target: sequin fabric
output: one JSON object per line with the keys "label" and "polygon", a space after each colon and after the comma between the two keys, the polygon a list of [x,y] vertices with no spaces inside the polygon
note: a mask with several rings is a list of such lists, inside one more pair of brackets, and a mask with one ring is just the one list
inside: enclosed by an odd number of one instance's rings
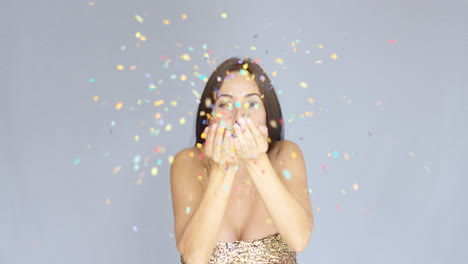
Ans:
{"label": "sequin fabric", "polygon": [[[218,242],[208,263],[211,264],[236,264],[240,263],[283,264],[298,264],[296,259],[297,253],[290,248],[281,238],[281,234],[277,233],[266,237],[254,240],[237,241],[227,242]],[[181,255],[180,264],[186,264],[182,256]]]}

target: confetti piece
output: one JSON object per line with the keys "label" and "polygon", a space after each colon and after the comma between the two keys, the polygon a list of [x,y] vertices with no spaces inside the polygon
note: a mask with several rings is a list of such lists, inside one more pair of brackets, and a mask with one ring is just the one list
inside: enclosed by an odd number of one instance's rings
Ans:
{"label": "confetti piece", "polygon": [[187,79],[186,75],[182,74],[180,77],[181,82],[182,81],[186,81],[186,77]]}
{"label": "confetti piece", "polygon": [[287,170],[283,170],[284,177],[289,180],[291,176],[290,175],[289,171]]}
{"label": "confetti piece", "polygon": [[189,206],[187,206],[186,210],[186,214],[189,214],[191,210],[191,207]]}
{"label": "confetti piece", "polygon": [[134,225],[133,227],[133,231],[136,232],[138,231],[138,227]]}
{"label": "confetti piece", "polygon": [[183,15],[182,13],[182,18],[183,20],[187,19],[187,15],[184,13]]}
{"label": "confetti piece", "polygon": [[173,157],[172,155],[168,157],[168,160],[169,164],[172,164],[174,159],[174,155]]}
{"label": "confetti piece", "polygon": [[95,81],[95,79],[94,78],[90,78],[89,81],[90,83],[94,83]]}
{"label": "confetti piece", "polygon": [[139,23],[143,23],[143,19],[140,15],[136,15],[135,17],[136,19]]}
{"label": "confetti piece", "polygon": [[191,61],[191,59],[189,55],[190,54],[184,54],[179,57],[180,58],[181,58],[186,61]]}
{"label": "confetti piece", "polygon": [[221,17],[225,19],[226,17],[227,19],[227,14],[226,13],[222,13],[221,16]]}
{"label": "confetti piece", "polygon": [[115,104],[115,108],[118,110],[122,108],[123,103],[122,102],[118,102]]}
{"label": "confetti piece", "polygon": [[177,101],[171,101],[171,105],[176,106],[177,106]]}
{"label": "confetti piece", "polygon": [[276,76],[277,75],[277,71],[274,71],[272,74],[272,76]]}
{"label": "confetti piece", "polygon": [[337,59],[337,54],[332,54],[331,57],[334,61],[335,60]]}
{"label": "confetti piece", "polygon": [[136,32],[135,35],[135,37],[139,39],[141,37],[141,33],[140,32]]}
{"label": "confetti piece", "polygon": [[284,63],[283,59],[279,58],[278,58],[274,61],[277,63],[281,65]]}
{"label": "confetti piece", "polygon": [[138,142],[139,142],[139,135],[136,135],[135,137],[135,141]]}
{"label": "confetti piece", "polygon": [[181,117],[179,121],[179,124],[183,125],[183,123],[184,125],[186,121],[184,117]]}
{"label": "confetti piece", "polygon": [[93,2],[89,2],[87,3],[91,6],[94,6],[96,4]]}
{"label": "confetti piece", "polygon": [[269,218],[267,218],[266,222],[269,224],[273,223],[271,222],[273,221]]}
{"label": "confetti piece", "polygon": [[358,191],[359,187],[358,184],[353,184],[353,190]]}
{"label": "confetti piece", "polygon": [[112,174],[116,174],[120,169],[122,167],[118,166],[116,167],[115,167]]}
{"label": "confetti piece", "polygon": [[94,96],[93,100],[96,101],[98,101],[98,96]]}
{"label": "confetti piece", "polygon": [[296,156],[297,156],[295,152],[291,152],[291,154],[292,158],[296,158]]}
{"label": "confetti piece", "polygon": [[253,46],[252,45],[251,50],[255,51],[257,49],[255,48],[257,47]]}
{"label": "confetti piece", "polygon": [[158,168],[156,167],[152,167],[151,172],[152,175],[155,176],[156,176],[158,172]]}
{"label": "confetti piece", "polygon": [[393,39],[388,41],[390,42],[389,43],[393,44],[397,42],[397,40]]}
{"label": "confetti piece", "polygon": [[105,202],[107,204],[105,205],[110,205],[111,201],[108,197]]}
{"label": "confetti piece", "polygon": [[165,128],[165,132],[166,130],[167,132],[171,130],[172,128],[171,124],[167,124]]}
{"label": "confetti piece", "polygon": [[124,66],[122,65],[117,65],[117,69],[119,70],[123,70],[124,68]]}
{"label": "confetti piece", "polygon": [[74,163],[74,165],[76,165],[80,162],[80,158],[77,158]]}
{"label": "confetti piece", "polygon": [[166,25],[170,24],[170,21],[168,20],[163,20],[163,23]]}
{"label": "confetti piece", "polygon": [[306,88],[307,87],[307,83],[303,82],[300,82],[300,86],[303,88]]}

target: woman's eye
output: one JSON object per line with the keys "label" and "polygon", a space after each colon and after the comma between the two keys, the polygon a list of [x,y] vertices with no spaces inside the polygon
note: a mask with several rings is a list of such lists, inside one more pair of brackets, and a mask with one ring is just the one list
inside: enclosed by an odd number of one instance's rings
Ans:
{"label": "woman's eye", "polygon": [[258,103],[254,102],[253,101],[250,105],[250,107],[254,107],[256,110],[258,107]]}

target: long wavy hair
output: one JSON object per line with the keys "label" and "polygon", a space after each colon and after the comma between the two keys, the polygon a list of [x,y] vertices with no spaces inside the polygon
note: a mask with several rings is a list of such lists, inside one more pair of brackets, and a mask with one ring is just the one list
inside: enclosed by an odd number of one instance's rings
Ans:
{"label": "long wavy hair", "polygon": [[269,78],[261,66],[248,57],[242,59],[238,57],[231,57],[217,66],[209,78],[201,96],[197,112],[196,123],[196,129],[195,133],[196,141],[195,145],[205,143],[205,139],[201,139],[201,134],[213,116],[214,104],[218,95],[221,86],[224,81],[226,76],[233,76],[233,72],[244,70],[249,72],[259,88],[260,91],[263,96],[262,100],[266,111],[266,123],[269,135],[268,142],[268,148],[267,153],[275,147],[277,141],[284,140],[284,134],[282,112],[275,90]]}

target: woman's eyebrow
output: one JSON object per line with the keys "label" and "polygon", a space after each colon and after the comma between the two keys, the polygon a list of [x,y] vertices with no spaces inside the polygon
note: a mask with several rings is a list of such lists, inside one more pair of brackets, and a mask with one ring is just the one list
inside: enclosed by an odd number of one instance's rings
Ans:
{"label": "woman's eyebrow", "polygon": [[[247,94],[243,97],[245,98],[251,96],[256,95],[260,97],[262,97],[257,93],[250,93],[248,94]],[[228,97],[233,98],[233,96],[228,94],[222,94],[220,95],[219,95],[217,99],[218,99],[224,96]]]}

